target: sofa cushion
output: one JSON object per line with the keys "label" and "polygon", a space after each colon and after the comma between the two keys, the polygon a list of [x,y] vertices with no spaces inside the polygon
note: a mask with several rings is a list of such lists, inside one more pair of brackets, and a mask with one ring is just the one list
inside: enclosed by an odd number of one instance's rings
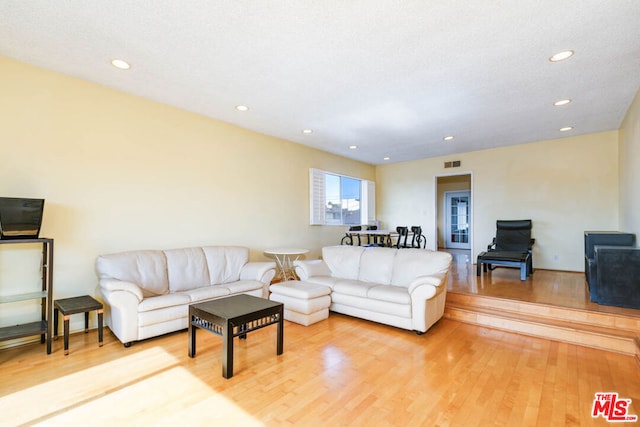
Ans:
{"label": "sofa cushion", "polygon": [[367,297],[372,299],[386,301],[401,304],[411,304],[411,298],[406,288],[398,286],[384,285],[372,287],[367,293]]}
{"label": "sofa cushion", "polygon": [[201,248],[188,248],[168,250],[164,251],[167,261],[167,272],[169,280],[169,288],[170,292],[178,292],[208,285],[210,282],[207,264],[205,256]]}
{"label": "sofa cushion", "polygon": [[333,294],[337,293],[361,297],[367,297],[368,291],[373,287],[377,286],[376,284],[368,283],[355,280],[350,280],[340,279],[342,280],[337,280],[333,288]]}
{"label": "sofa cushion", "polygon": [[322,249],[323,259],[329,268],[331,272],[332,277],[346,279],[358,280],[359,276],[360,264],[360,259],[366,247],[343,245],[345,246],[335,246],[325,247]]}
{"label": "sofa cushion", "polygon": [[264,285],[261,281],[247,280],[244,281],[239,281],[231,283],[226,283],[222,285],[215,285],[218,286],[222,286],[228,289],[232,295],[233,294],[246,292],[264,288]]}
{"label": "sofa cushion", "polygon": [[360,259],[359,274],[358,279],[361,281],[385,285],[391,284],[394,261],[395,256],[398,251],[396,248],[376,247],[371,247],[363,252]]}
{"label": "sofa cushion", "polygon": [[182,305],[189,304],[190,300],[190,296],[181,293],[175,294],[169,294],[158,296],[146,298],[138,304],[138,312],[144,312],[156,310],[164,308]]}
{"label": "sofa cushion", "polygon": [[213,285],[234,282],[240,280],[240,273],[243,267],[249,260],[249,249],[245,247],[225,246],[205,246],[202,249],[206,258],[209,274],[209,284]]}
{"label": "sofa cushion", "polygon": [[147,250],[140,250],[99,256],[96,261],[96,265],[101,279],[108,278],[134,283],[140,287],[144,298],[148,297],[167,294],[169,291],[169,283],[167,273],[165,254],[161,251]]}
{"label": "sofa cushion", "polygon": [[138,314],[138,327],[141,328],[148,327],[152,325],[161,325],[170,322],[179,321],[180,327],[176,328],[166,328],[166,326],[160,326],[158,331],[147,336],[142,333],[140,339],[178,330],[188,326],[188,304],[181,304],[179,305],[142,312]]}
{"label": "sofa cushion", "polygon": [[190,302],[193,303],[205,300],[223,297],[230,294],[228,287],[217,285],[215,286],[207,286],[193,289],[181,292],[181,293],[190,296]]}
{"label": "sofa cushion", "polygon": [[446,273],[449,268],[451,260],[451,255],[445,252],[438,252],[422,249],[402,249],[397,252],[394,262],[393,268],[392,285],[407,287],[418,277]]}
{"label": "sofa cushion", "polygon": [[[343,308],[351,307],[370,312],[375,312],[393,316],[397,316],[410,319],[412,316],[412,312],[411,305],[405,304],[399,304],[388,301],[359,297],[351,295],[333,293],[331,296],[332,304],[329,309],[332,310],[333,304],[343,306]],[[349,309],[339,311],[349,315]]]}

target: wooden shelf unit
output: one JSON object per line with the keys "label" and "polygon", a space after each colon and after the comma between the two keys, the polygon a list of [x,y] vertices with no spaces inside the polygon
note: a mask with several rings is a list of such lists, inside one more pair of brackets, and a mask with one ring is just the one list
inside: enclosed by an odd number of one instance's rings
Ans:
{"label": "wooden shelf unit", "polygon": [[39,299],[41,300],[41,320],[37,321],[13,326],[9,326],[0,328],[0,341],[2,341],[36,335],[41,335],[41,343],[46,343],[47,354],[51,354],[51,345],[53,326],[53,263],[54,243],[53,239],[45,238],[31,238],[27,239],[10,239],[0,240],[0,244],[31,244],[38,243],[42,245],[41,270],[42,282],[41,290],[37,291],[33,290],[20,294],[0,296],[0,304]]}

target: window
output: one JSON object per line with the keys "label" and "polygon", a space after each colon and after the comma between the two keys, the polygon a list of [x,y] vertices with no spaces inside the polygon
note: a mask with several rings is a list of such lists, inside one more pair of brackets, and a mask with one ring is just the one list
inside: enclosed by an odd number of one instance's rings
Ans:
{"label": "window", "polygon": [[310,224],[315,225],[353,225],[366,224],[375,222],[375,182],[364,180],[315,169],[310,169]]}

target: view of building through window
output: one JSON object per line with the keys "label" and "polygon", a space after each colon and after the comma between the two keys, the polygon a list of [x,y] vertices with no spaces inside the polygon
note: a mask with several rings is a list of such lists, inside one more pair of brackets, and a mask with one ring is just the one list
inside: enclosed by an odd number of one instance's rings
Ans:
{"label": "view of building through window", "polygon": [[329,174],[325,174],[326,201],[325,212],[325,218],[326,224],[343,224],[352,225],[361,224],[361,209],[360,205],[361,199],[361,180],[338,175]]}
{"label": "view of building through window", "polygon": [[364,225],[376,223],[375,208],[375,182],[343,175],[336,173],[310,168],[310,224],[315,225]]}

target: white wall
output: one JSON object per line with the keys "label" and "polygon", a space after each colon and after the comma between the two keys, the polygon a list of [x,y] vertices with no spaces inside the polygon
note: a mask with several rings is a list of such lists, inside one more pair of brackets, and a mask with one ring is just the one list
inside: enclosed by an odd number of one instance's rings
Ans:
{"label": "white wall", "polygon": [[636,234],[636,238],[640,240],[640,91],[638,91],[630,107],[622,124],[620,132],[620,147],[619,154],[620,172],[619,176],[620,186],[620,227],[621,231],[632,232]]}
{"label": "white wall", "polygon": [[[41,236],[55,238],[55,271],[54,298],[61,298],[86,294],[94,295],[97,279],[94,267],[96,255],[126,250],[185,247],[195,245],[240,245],[250,247],[252,260],[267,260],[262,251],[268,247],[291,246],[311,249],[309,258],[318,258],[322,246],[339,243],[347,227],[309,226],[309,168],[313,167],[370,180],[375,178],[375,167],[286,141],[252,132],[218,121],[112,90],[98,85],[0,57],[0,149],[2,165],[0,169],[0,196],[46,198]],[[24,283],[37,283],[39,272],[33,270],[39,259],[38,247],[17,249],[0,246],[0,295],[19,293]],[[23,304],[13,304],[14,309],[5,304],[0,311],[0,326],[17,323],[11,311],[24,312]],[[82,329],[82,316],[72,320],[72,329]],[[10,280],[26,275],[25,280]]]}
{"label": "white wall", "polygon": [[[613,230],[618,228],[618,131],[601,133],[579,136],[467,153],[455,156],[455,160],[461,160],[461,167],[456,173],[473,173],[473,208],[474,224],[472,257],[486,248],[495,234],[495,220],[500,219],[533,219],[533,235],[536,239],[534,250],[534,267],[545,269],[583,271],[583,231],[588,230]],[[449,156],[381,166],[377,168],[378,212],[383,226],[393,228],[397,224],[422,224],[428,239],[428,246],[435,249],[436,241],[433,228],[435,223],[435,189],[434,176],[447,174],[451,169],[445,169],[443,163],[453,159]]]}

